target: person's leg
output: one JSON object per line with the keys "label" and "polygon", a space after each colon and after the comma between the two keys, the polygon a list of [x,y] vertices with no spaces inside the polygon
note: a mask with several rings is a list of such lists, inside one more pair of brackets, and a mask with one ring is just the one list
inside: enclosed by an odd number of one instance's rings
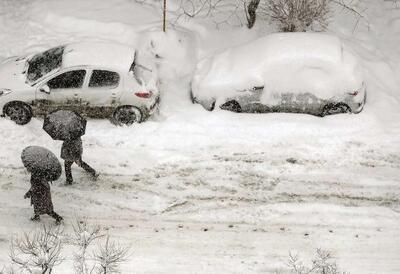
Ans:
{"label": "person's leg", "polygon": [[97,177],[96,171],[85,162],[81,159],[80,159],[76,161],[77,165],[84,169],[86,172],[90,173],[93,177]]}
{"label": "person's leg", "polygon": [[48,214],[50,216],[55,219],[57,224],[61,222],[63,219],[61,216],[56,213],[57,212],[52,211],[52,212]]}
{"label": "person's leg", "polygon": [[35,216],[31,217],[31,221],[40,221],[40,216],[35,209],[34,207],[34,215]]}
{"label": "person's leg", "polygon": [[73,161],[71,161],[65,160],[65,170],[66,180],[66,184],[71,184],[73,183],[73,179],[72,174],[71,167],[73,163]]}

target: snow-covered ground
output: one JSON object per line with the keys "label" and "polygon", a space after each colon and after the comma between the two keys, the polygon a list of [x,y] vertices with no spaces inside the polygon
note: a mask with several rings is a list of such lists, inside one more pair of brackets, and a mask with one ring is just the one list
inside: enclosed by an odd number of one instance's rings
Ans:
{"label": "snow-covered ground", "polygon": [[[322,118],[296,114],[237,114],[223,111],[207,112],[199,105],[192,105],[189,99],[189,81],[197,60],[227,47],[253,40],[269,31],[259,25],[254,31],[234,26],[216,30],[201,20],[183,23],[165,35],[160,32],[160,10],[158,4],[149,5],[127,0],[23,0],[15,1],[3,0],[0,4],[0,59],[47,48],[61,43],[84,40],[101,40],[116,41],[149,50],[161,56],[162,98],[160,113],[148,122],[130,127],[115,127],[107,120],[90,120],[84,140],[85,160],[101,172],[101,177],[95,182],[79,169],[73,169],[76,185],[64,187],[63,178],[52,185],[54,207],[63,216],[68,230],[75,216],[86,216],[93,222],[110,228],[113,234],[132,245],[132,259],[123,266],[123,273],[274,273],[275,269],[283,267],[289,251],[297,251],[307,258],[319,247],[333,251],[340,267],[351,273],[400,274],[400,47],[400,10],[387,1],[369,0],[360,5],[369,20],[369,29],[362,23],[354,30],[352,17],[339,12],[328,30],[338,35],[362,57],[368,91],[368,99],[364,111],[357,115],[340,115]],[[0,153],[0,265],[7,263],[9,240],[12,234],[27,231],[37,226],[29,221],[32,211],[27,200],[22,198],[29,186],[29,175],[23,168],[19,153],[28,145],[44,145],[58,154],[62,143],[54,141],[41,129],[42,120],[34,119],[27,126],[18,126],[5,119],[0,119],[1,148]],[[67,264],[54,273],[72,273],[71,265]]]}

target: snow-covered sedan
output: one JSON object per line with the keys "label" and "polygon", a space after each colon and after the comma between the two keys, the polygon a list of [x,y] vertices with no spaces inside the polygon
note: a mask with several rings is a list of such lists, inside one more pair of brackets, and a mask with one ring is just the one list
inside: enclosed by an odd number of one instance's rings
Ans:
{"label": "snow-covered sedan", "polygon": [[307,113],[321,116],[346,112],[359,113],[364,107],[366,96],[366,88],[362,74],[362,69],[356,56],[339,38],[328,34],[306,33],[280,33],[269,35],[247,44],[226,50],[211,57],[205,58],[198,63],[192,82],[191,91],[192,102],[201,104],[208,110],[212,110],[217,106],[223,109],[239,112],[284,112]]}
{"label": "snow-covered sedan", "polygon": [[57,109],[68,109],[77,111],[90,117],[103,118],[111,118],[119,124],[130,124],[146,120],[157,108],[159,99],[158,83],[156,74],[149,58],[140,58],[145,55],[130,47],[114,43],[84,42],[59,46],[33,55],[9,58],[0,64],[0,114],[9,118],[19,124],[27,124],[33,115],[42,115]]}

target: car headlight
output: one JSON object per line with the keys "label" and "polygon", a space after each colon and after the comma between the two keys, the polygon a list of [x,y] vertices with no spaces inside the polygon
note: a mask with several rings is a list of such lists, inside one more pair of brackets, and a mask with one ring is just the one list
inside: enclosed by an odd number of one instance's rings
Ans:
{"label": "car headlight", "polygon": [[12,90],[8,89],[0,89],[0,96],[6,95],[12,92]]}

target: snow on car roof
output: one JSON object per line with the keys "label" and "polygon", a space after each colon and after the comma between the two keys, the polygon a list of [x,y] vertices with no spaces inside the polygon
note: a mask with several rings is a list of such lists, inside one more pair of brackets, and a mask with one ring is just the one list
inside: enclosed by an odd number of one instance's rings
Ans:
{"label": "snow on car roof", "polygon": [[362,82],[358,67],[358,60],[349,49],[345,47],[340,39],[332,35],[319,33],[278,33],[269,35],[246,44],[226,50],[199,62],[192,83],[192,89],[195,96],[208,98],[218,96],[227,98],[235,95],[237,91],[249,89],[258,86],[264,86],[264,93],[275,92],[285,93],[308,92],[316,93],[323,98],[329,98],[343,90],[351,90],[359,86]]}
{"label": "snow on car roof", "polygon": [[92,42],[83,42],[81,43],[77,43],[67,44],[65,47],[62,64],[63,67],[84,66],[88,66],[108,68],[117,71],[128,72],[134,59],[135,53],[135,49],[121,44],[114,43]]}

